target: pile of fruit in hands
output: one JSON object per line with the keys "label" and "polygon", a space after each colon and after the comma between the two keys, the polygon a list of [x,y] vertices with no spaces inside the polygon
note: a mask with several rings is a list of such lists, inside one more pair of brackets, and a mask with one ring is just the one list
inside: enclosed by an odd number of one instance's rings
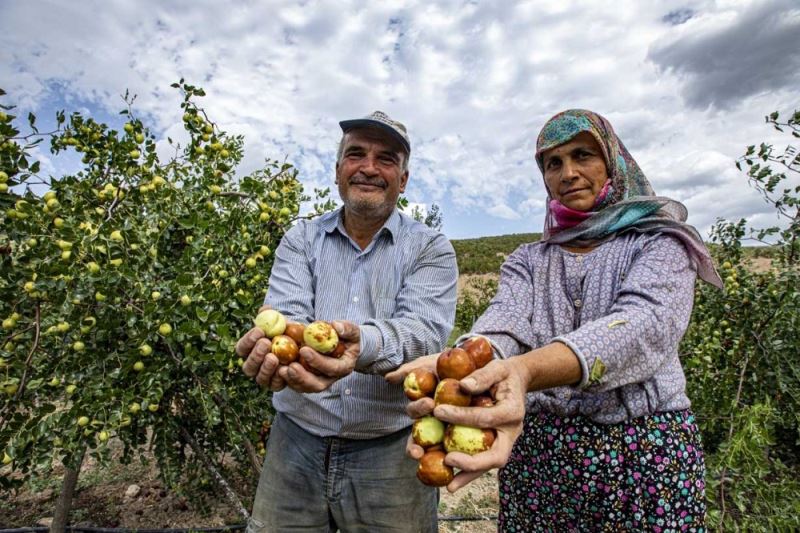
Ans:
{"label": "pile of fruit in hands", "polygon": [[330,323],[323,321],[315,321],[307,326],[299,323],[287,322],[283,314],[275,310],[268,309],[260,312],[254,319],[255,326],[259,328],[271,342],[271,351],[277,358],[281,365],[288,365],[294,362],[298,362],[308,371],[319,376],[319,371],[308,364],[304,359],[299,356],[299,349],[303,346],[308,346],[321,354],[336,358],[341,357],[345,350],[345,345],[339,339],[336,331]]}
{"label": "pile of fruit in hands", "polygon": [[[404,380],[404,390],[407,397],[414,400],[432,396],[436,405],[448,404],[466,407],[489,407],[495,404],[489,393],[473,396],[461,390],[459,380],[489,363],[493,358],[492,348],[488,340],[482,337],[472,337],[461,346],[445,350],[438,356],[435,374],[428,369],[417,369],[410,372]],[[429,414],[416,420],[412,427],[412,437],[415,443],[426,450],[419,462],[417,476],[423,484],[438,487],[448,485],[454,476],[454,469],[443,462],[447,452],[460,452],[472,455],[488,450],[496,439],[496,431],[491,428],[478,428],[453,424],[446,424]]]}

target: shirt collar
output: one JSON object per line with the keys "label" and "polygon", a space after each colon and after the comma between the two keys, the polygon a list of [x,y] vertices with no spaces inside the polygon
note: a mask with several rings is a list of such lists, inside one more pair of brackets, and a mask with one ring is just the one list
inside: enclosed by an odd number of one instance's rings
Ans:
{"label": "shirt collar", "polygon": [[[328,215],[319,223],[327,233],[331,233],[336,229],[344,236],[348,236],[343,223],[344,213],[344,206],[336,211]],[[388,233],[393,243],[396,242],[401,223],[401,218],[399,210],[395,208],[376,235],[384,233]]]}

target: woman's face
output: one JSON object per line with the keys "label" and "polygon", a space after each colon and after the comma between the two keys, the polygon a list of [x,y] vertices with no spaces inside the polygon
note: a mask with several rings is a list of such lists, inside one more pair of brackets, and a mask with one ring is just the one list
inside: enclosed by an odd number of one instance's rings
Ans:
{"label": "woman's face", "polygon": [[544,180],[551,197],[567,207],[580,211],[591,211],[597,197],[608,178],[607,169],[600,145],[589,132],[581,132],[569,141],[563,144],[550,149],[543,153]]}

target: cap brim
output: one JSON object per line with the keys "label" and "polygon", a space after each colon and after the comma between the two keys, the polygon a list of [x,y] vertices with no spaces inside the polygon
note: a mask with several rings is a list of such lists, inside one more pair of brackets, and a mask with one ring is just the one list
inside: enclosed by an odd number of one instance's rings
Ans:
{"label": "cap brim", "polygon": [[398,141],[400,142],[405,149],[407,153],[410,153],[410,143],[392,127],[380,121],[367,119],[355,119],[338,122],[344,133],[354,128],[363,127],[377,127],[385,131]]}

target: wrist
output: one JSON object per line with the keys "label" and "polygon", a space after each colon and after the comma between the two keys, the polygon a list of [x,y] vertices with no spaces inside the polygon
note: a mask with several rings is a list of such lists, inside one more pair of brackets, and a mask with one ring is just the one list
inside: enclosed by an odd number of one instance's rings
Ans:
{"label": "wrist", "polygon": [[582,373],[579,359],[567,345],[559,342],[555,342],[513,358],[516,366],[527,392],[542,390],[562,386],[571,386],[580,382]]}
{"label": "wrist", "polygon": [[532,357],[532,352],[519,355],[506,360],[507,364],[511,365],[513,371],[518,376],[525,393],[535,389],[534,388],[535,364]]}

